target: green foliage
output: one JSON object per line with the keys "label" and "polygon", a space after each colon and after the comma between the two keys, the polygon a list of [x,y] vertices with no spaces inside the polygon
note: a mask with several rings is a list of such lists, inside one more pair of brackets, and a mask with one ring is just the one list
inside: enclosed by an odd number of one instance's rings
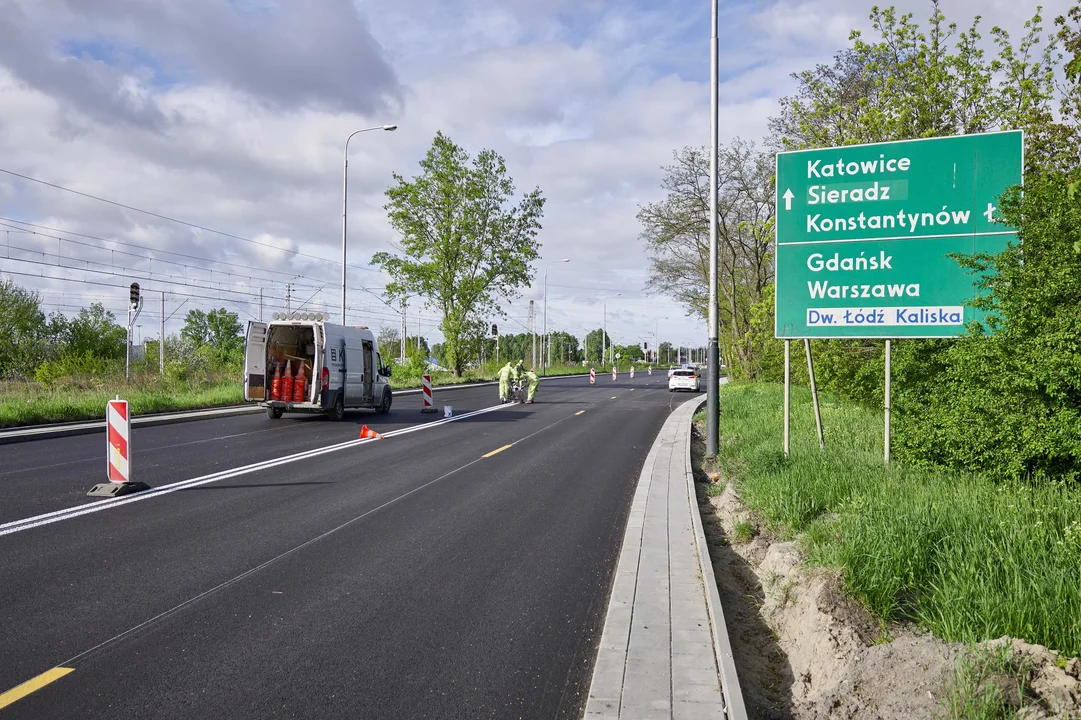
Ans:
{"label": "green foliage", "polygon": [[976,648],[962,655],[959,659],[952,676],[948,695],[943,700],[947,720],[1013,720],[1019,716],[1018,710],[1024,707],[1032,708],[1034,717],[1044,714],[1038,700],[1027,698],[1026,690],[1030,689],[1035,670],[1030,661],[1019,659],[1006,644],[1001,646]]}
{"label": "green foliage", "polygon": [[601,328],[588,332],[585,339],[585,359],[591,362],[603,363],[602,348],[607,348],[611,346],[612,342],[611,336],[607,335]]}
{"label": "green foliage", "polygon": [[106,360],[121,360],[126,356],[127,329],[118,324],[112,311],[107,311],[101,303],[92,303],[90,307],[81,309],[78,315],[67,323],[64,333],[64,344],[68,352],[75,356],[90,356]]}
{"label": "green foliage", "polygon": [[0,338],[4,339],[0,346],[0,378],[18,375],[25,376],[32,375],[36,366],[49,354],[48,348],[50,336],[54,334],[40,306],[40,298],[37,293],[23,289],[11,280],[0,278]]}
{"label": "green foliage", "polygon": [[518,289],[533,280],[531,264],[539,255],[538,235],[545,201],[538,188],[525,195],[516,206],[507,207],[514,194],[514,184],[507,174],[503,158],[491,150],[483,150],[474,158],[440,132],[420,164],[423,173],[410,181],[395,173],[395,184],[387,190],[389,223],[401,234],[400,254],[377,252],[372,262],[393,278],[386,291],[391,298],[414,292],[425,298],[443,314],[440,329],[444,337],[444,359],[459,376],[469,359],[467,349],[471,341],[487,333],[487,318],[501,313],[499,300],[518,296]]}
{"label": "green foliage", "polygon": [[64,378],[79,377],[84,378],[104,374],[115,368],[115,363],[99,357],[88,351],[78,352],[68,350],[64,352],[55,360],[48,360],[40,364],[34,372],[34,379],[43,385],[52,386],[59,380]]}
{"label": "green foliage", "polygon": [[1081,490],[1060,484],[997,483],[979,475],[894,465],[888,473],[882,468],[882,414],[852,402],[824,395],[822,405],[827,451],[819,451],[809,392],[803,388],[793,389],[791,456],[786,462],[781,453],[782,391],[778,385],[725,385],[721,391],[721,463],[737,480],[741,498],[781,537],[801,536],[812,563],[839,569],[848,588],[882,621],[914,620],[947,641],[977,642],[1008,635],[1074,655],[1081,652],[1081,494]]}
{"label": "green foliage", "polygon": [[913,377],[910,371],[899,385],[898,410],[900,448],[908,458],[1013,478],[1081,479],[1081,313],[1081,272],[1081,198],[1068,199],[1066,177],[1054,175],[1030,175],[1023,194],[1014,191],[1005,198],[1001,209],[1007,222],[1019,225],[1019,244],[996,256],[980,255],[962,261],[976,273],[995,273],[980,284],[985,292],[976,304],[990,315],[986,327],[975,326],[969,335],[947,346],[930,377]]}
{"label": "green foliage", "polygon": [[201,310],[193,309],[188,312],[181,335],[189,340],[198,348],[209,346],[215,351],[218,357],[224,358],[243,348],[243,327],[237,314],[221,308],[205,313]]}
{"label": "green foliage", "polygon": [[873,7],[870,18],[879,39],[868,42],[858,30],[851,33],[852,46],[838,54],[833,63],[795,74],[799,87],[794,97],[782,99],[781,114],[770,121],[774,144],[789,150],[1013,129],[1048,122],[1055,93],[1054,78],[1056,40],[1050,37],[1040,53],[1043,28],[1039,10],[1026,24],[1026,33],[1015,48],[1006,32],[997,26],[990,31],[999,53],[992,59],[987,58],[979,31],[979,16],[959,35],[956,23],[947,23],[938,1],[934,0],[926,31],[912,21],[912,14],[899,14],[894,7]]}

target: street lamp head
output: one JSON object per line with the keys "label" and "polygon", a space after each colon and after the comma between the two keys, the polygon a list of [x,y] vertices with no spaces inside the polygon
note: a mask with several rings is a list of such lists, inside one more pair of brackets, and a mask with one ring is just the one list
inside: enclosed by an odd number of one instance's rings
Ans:
{"label": "street lamp head", "polygon": [[568,258],[564,258],[566,259],[562,259],[561,262],[568,263],[566,262],[570,262],[570,259]]}
{"label": "street lamp head", "polygon": [[394,131],[399,127],[395,124],[387,124],[389,125],[385,125],[381,128],[385,131]]}

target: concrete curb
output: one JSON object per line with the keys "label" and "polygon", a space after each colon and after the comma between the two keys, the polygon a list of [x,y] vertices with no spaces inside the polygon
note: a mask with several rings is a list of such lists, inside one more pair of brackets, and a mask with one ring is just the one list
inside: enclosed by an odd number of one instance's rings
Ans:
{"label": "concrete curb", "polygon": [[[22,426],[6,429],[0,429],[0,445],[9,444],[38,439],[44,439],[95,433],[105,431],[105,420],[97,420],[41,425]],[[177,412],[148,414],[132,417],[132,425],[153,426],[189,422],[218,417],[225,417],[264,412],[264,408],[246,404],[242,405]],[[433,389],[442,392],[497,385],[499,381],[484,381],[484,382],[434,386]],[[395,396],[422,393],[420,387],[392,391]],[[583,377],[588,379],[588,373],[580,374],[542,377],[540,380]]]}
{"label": "concrete curb", "polygon": [[[725,703],[725,712],[728,720],[747,720],[747,713],[734,662],[733,654],[707,543],[696,493],[691,458],[692,433],[688,433],[685,450],[686,466],[685,479],[692,511],[692,519],[699,564],[706,588],[707,606],[711,624],[714,644]],[[695,412],[706,403],[704,398],[697,406]]]}

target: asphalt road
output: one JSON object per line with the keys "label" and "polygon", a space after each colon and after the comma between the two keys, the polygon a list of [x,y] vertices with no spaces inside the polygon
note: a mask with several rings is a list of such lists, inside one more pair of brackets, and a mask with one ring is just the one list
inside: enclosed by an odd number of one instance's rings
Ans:
{"label": "asphalt road", "polygon": [[[26,442],[0,448],[0,623],[0,707],[9,689],[35,678],[38,688],[0,709],[0,718],[323,718],[578,717],[582,710],[634,485],[648,449],[672,407],[694,396],[668,393],[664,372],[612,382],[609,376],[544,381],[534,405],[495,407],[495,387],[437,392],[436,405],[453,404],[457,421],[419,413],[419,396],[400,397],[389,416],[356,410],[342,424],[307,416],[240,416],[133,430],[133,474],[156,490],[119,500],[91,500],[84,493],[104,476],[104,438],[98,434]],[[354,442],[361,423],[389,435],[380,441]]]}

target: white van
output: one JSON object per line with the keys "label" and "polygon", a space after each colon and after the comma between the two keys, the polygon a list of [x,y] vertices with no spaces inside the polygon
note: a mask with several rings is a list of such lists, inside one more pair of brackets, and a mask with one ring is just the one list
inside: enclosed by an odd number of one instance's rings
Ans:
{"label": "white van", "polygon": [[[341,420],[346,408],[373,408],[382,413],[388,413],[393,399],[389,381],[391,370],[383,364],[374,334],[365,326],[350,327],[327,322],[328,315],[321,313],[275,313],[273,322],[249,322],[246,339],[244,378],[244,400],[266,407],[270,419],[279,419],[284,412],[324,412],[333,420]],[[302,365],[308,385],[302,401],[294,402],[292,398],[270,400],[275,361],[291,364],[294,375]]]}

